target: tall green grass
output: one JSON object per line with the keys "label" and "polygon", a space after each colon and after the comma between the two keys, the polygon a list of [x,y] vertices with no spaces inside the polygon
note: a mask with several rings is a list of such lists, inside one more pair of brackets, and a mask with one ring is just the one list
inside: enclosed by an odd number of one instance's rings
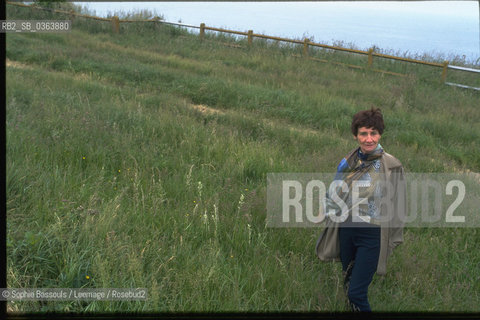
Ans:
{"label": "tall green grass", "polygon": [[[256,40],[251,48],[229,46],[236,41],[208,34],[204,43],[184,30],[168,26],[121,26],[121,34],[112,34],[110,24],[77,19],[70,34],[7,34],[7,273],[8,287],[31,288],[49,287],[124,288],[146,287],[150,296],[147,301],[46,302],[26,301],[8,303],[9,311],[345,311],[340,264],[319,262],[313,252],[320,229],[266,229],[266,173],[271,172],[333,172],[340,158],[356,145],[349,132],[351,117],[358,110],[378,106],[384,111],[387,126],[381,144],[400,159],[408,172],[480,171],[478,93],[444,86],[420,71],[413,77],[401,78],[293,57],[301,48],[283,47]],[[480,304],[478,236],[478,229],[406,229],[405,242],[391,257],[387,277],[375,277],[370,289],[370,304],[377,311],[477,311]],[[9,18],[32,14],[26,9],[8,7]],[[202,112],[196,105],[210,107]]]}

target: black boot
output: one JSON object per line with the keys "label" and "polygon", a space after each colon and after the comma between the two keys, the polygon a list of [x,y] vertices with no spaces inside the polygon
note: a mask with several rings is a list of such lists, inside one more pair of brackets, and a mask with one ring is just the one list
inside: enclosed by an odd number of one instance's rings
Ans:
{"label": "black boot", "polygon": [[361,311],[360,308],[353,303],[349,300],[348,301],[348,302],[352,312],[359,312]]}

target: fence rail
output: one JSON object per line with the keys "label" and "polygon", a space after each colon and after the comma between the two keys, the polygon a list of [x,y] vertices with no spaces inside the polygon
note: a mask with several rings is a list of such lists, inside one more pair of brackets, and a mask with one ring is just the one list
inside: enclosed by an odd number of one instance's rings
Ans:
{"label": "fence rail", "polygon": [[[253,33],[253,29],[246,32],[225,29],[206,26],[204,23],[198,26],[163,21],[158,17],[146,20],[132,20],[124,19],[120,20],[116,15],[111,18],[104,18],[76,13],[73,11],[65,11],[54,9],[40,7],[34,4],[28,5],[21,3],[15,3],[7,1],[6,4],[54,12],[70,15],[72,18],[76,16],[103,21],[108,21],[112,23],[112,30],[116,33],[120,33],[120,23],[147,22],[151,22],[177,26],[182,27],[200,29],[200,40],[204,39],[206,30],[245,36],[248,38],[248,45],[252,45],[253,38],[259,38],[303,45],[303,52],[305,57],[308,57],[308,50],[309,46],[369,56],[368,57],[367,69],[378,72],[399,76],[404,76],[406,75],[388,71],[373,69],[373,57],[377,57],[410,63],[420,64],[435,67],[442,68],[441,78],[441,82],[447,85],[476,90],[480,90],[480,88],[455,83],[447,82],[447,70],[451,69],[468,72],[480,73],[480,69],[476,69],[450,65],[448,60],[441,63],[430,62],[401,57],[374,52],[373,47],[367,51],[351,49],[311,42],[309,39],[299,40],[284,38]],[[365,67],[346,64],[342,64],[350,67],[366,69]],[[323,62],[331,62],[323,59],[311,58],[311,59]]]}
{"label": "fence rail", "polygon": [[450,65],[449,64],[448,68],[453,69],[465,71],[470,72],[476,73],[480,73],[480,69],[476,69],[463,67]]}

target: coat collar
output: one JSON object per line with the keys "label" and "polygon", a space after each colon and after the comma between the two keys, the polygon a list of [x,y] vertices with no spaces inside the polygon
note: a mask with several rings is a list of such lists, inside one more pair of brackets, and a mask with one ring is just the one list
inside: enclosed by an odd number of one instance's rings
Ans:
{"label": "coat collar", "polygon": [[[392,155],[386,152],[385,151],[382,157],[382,161],[385,168],[385,170],[390,170],[395,168],[402,167],[402,165],[400,161]],[[347,161],[353,156],[355,152],[357,152],[359,147],[356,147],[348,153],[345,157]]]}
{"label": "coat collar", "polygon": [[390,170],[395,168],[402,167],[402,165],[400,161],[392,155],[386,152],[384,152],[384,154],[382,158],[383,161],[386,169],[390,169]]}

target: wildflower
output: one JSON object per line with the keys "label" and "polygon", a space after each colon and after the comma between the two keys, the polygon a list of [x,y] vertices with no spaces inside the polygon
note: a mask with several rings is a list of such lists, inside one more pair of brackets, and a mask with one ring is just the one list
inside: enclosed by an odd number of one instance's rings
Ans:
{"label": "wildflower", "polygon": [[206,213],[206,209],[205,212],[203,216],[203,220],[205,225],[208,225],[208,217]]}
{"label": "wildflower", "polygon": [[86,158],[87,157],[83,156],[82,159],[85,160]]}
{"label": "wildflower", "polygon": [[90,278],[90,276],[86,275],[85,277],[88,281]]}
{"label": "wildflower", "polygon": [[118,170],[119,174],[121,171],[119,168]]}
{"label": "wildflower", "polygon": [[198,181],[198,185],[197,187],[200,200],[202,197],[202,192],[203,186],[201,181]]}
{"label": "wildflower", "polygon": [[242,206],[243,206],[245,197],[243,196],[245,195],[241,194],[240,199],[238,203],[238,204],[237,208],[239,212]]}

